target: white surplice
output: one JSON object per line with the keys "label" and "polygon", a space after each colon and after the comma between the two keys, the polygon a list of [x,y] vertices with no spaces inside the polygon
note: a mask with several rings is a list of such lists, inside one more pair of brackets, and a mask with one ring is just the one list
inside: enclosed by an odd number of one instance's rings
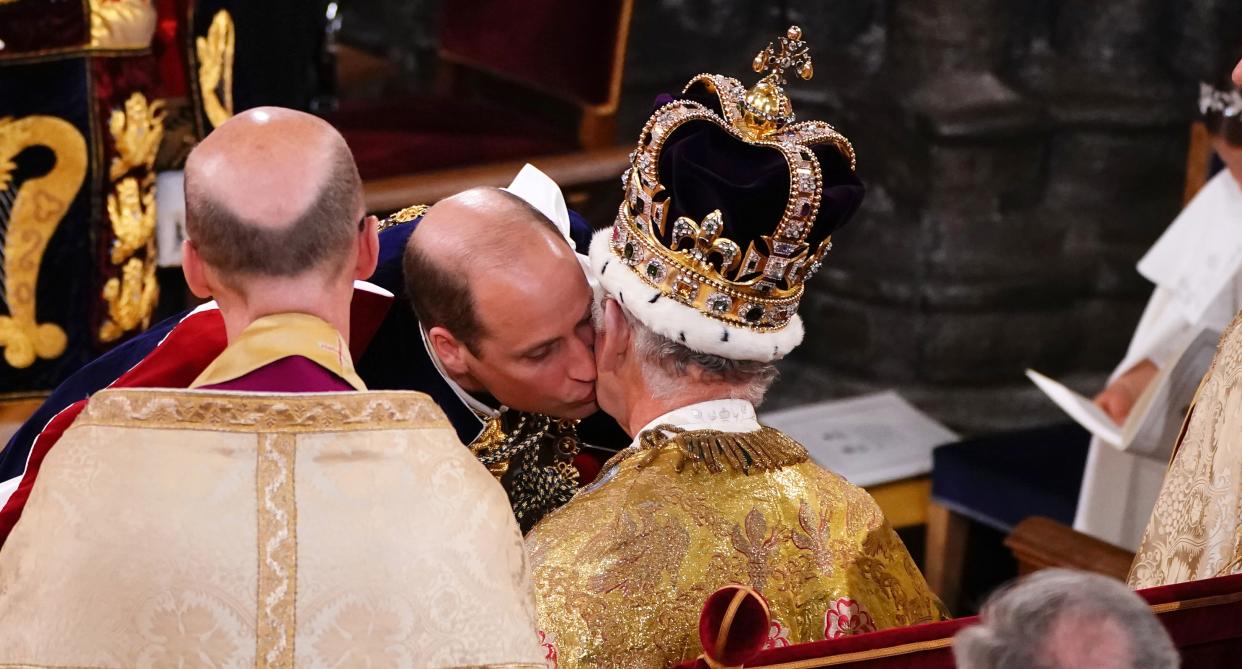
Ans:
{"label": "white surplice", "polygon": [[[1203,329],[1221,332],[1242,306],[1242,188],[1226,169],[1210,180],[1137,265],[1140,273],[1156,285],[1124,359],[1114,372],[1109,382],[1146,358],[1161,368],[1176,362],[1175,357]],[[1124,452],[1093,438],[1090,447],[1074,524],[1075,529],[1130,550],[1137,549],[1163,480],[1172,446],[1167,450],[1147,456]]]}

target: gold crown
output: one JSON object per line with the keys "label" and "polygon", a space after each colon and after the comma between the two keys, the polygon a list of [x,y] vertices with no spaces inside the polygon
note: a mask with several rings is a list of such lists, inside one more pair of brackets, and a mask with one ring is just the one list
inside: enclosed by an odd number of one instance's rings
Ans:
{"label": "gold crown", "polygon": [[[804,80],[813,76],[812,62],[797,26],[755,56],[755,71],[772,70],[747,92],[737,79],[705,73],[692,78],[682,93],[699,84],[719,98],[722,115],[691,99],[672,102],[655,111],[642,130],[628,170],[622,177],[626,192],[613,233],[611,251],[634,270],[640,278],[671,298],[725,323],[762,331],[782,329],[796,312],[807,279],[817,271],[832,242],[829,236],[812,249],[807,239],[819,211],[823,182],[822,170],[811,146],[833,144],[855,168],[855,153],[849,141],[828,124],[818,120],[795,123],[792,107],[782,87],[785,69],[795,69]],[[782,218],[770,234],[760,236],[761,246],[751,242],[744,253],[736,242],[722,235],[725,225],[719,209],[697,222],[683,216],[673,221],[671,235],[667,234],[669,199],[658,173],[660,155],[669,136],[688,123],[708,122],[748,145],[766,147],[781,153],[789,166],[789,192]]]}

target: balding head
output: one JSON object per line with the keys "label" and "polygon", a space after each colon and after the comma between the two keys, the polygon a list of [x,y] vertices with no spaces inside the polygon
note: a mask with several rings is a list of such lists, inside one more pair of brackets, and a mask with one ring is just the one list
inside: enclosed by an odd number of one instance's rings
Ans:
{"label": "balding head", "polygon": [[487,393],[505,406],[521,411],[573,419],[583,418],[596,410],[594,394],[595,369],[590,311],[591,292],[575,252],[548,218],[515,195],[493,188],[477,188],[446,199],[430,209],[410,237],[404,258],[406,288],[431,346],[446,373],[467,391]]}
{"label": "balding head", "polygon": [[405,253],[404,264],[407,293],[425,327],[444,326],[477,353],[477,341],[485,332],[477,316],[470,286],[486,279],[509,280],[514,272],[522,274],[541,274],[550,270],[549,263],[577,267],[573,251],[551,221],[538,210],[517,196],[497,188],[479,186],[440,201],[428,210],[410,237]]}
{"label": "balding head", "polygon": [[1058,569],[1051,569],[1038,572],[992,595],[982,608],[979,624],[963,628],[954,638],[953,651],[957,666],[963,669],[1177,669],[1179,658],[1167,632],[1144,601],[1123,583],[1101,575]]}
{"label": "balding head", "polygon": [[349,259],[362,210],[360,180],[350,152],[342,137],[330,125],[311,115],[288,109],[265,107],[242,112],[213,131],[191,152],[185,167],[187,233],[196,250],[221,279],[239,287],[247,276],[272,277],[296,276],[311,270],[337,271]]}

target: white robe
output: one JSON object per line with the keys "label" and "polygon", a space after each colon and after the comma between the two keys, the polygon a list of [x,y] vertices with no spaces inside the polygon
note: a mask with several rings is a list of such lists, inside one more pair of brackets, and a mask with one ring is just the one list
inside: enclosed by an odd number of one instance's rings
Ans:
{"label": "white robe", "polygon": [[[1175,356],[1204,329],[1221,332],[1242,306],[1242,188],[1226,169],[1214,177],[1187,206],[1137,266],[1141,274],[1156,285],[1123,361],[1115,370],[1110,381],[1146,358],[1161,368],[1176,362]],[[1136,550],[1153,509],[1167,468],[1172,444],[1164,451],[1147,456],[1122,451],[1093,438],[1090,448],[1073,528],[1129,550]]]}

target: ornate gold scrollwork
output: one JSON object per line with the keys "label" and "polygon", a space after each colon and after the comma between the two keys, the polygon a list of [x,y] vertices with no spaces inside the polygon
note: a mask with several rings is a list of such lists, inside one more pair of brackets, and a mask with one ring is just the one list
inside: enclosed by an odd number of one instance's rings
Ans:
{"label": "ornate gold scrollwork", "polygon": [[[113,266],[120,266],[120,275],[109,279],[101,292],[107,307],[107,317],[100,327],[99,337],[102,342],[116,341],[128,331],[147,326],[158,300],[158,285],[155,279],[156,257],[154,243],[156,219],[154,162],[164,133],[165,106],[159,100],[149,103],[144,95],[135,91],[126,101],[123,108],[112,111],[109,126],[117,153],[112,162],[109,173],[113,188],[107,199],[107,211],[114,238],[110,259]],[[142,258],[135,255],[144,250]]]}
{"label": "ornate gold scrollwork", "polygon": [[29,367],[37,358],[54,359],[64,352],[67,342],[64,330],[54,323],[37,323],[36,290],[41,261],[49,241],[82,185],[87,169],[87,150],[85,138],[72,124],[58,118],[46,116],[29,116],[16,119],[0,117],[0,190],[6,190],[10,184],[17,154],[31,146],[47,146],[55,155],[55,164],[47,175],[26,180],[16,193],[4,238],[4,262],[3,295],[8,306],[9,315],[0,315],[0,348],[4,348],[4,359],[7,364],[18,369]]}
{"label": "ornate gold scrollwork", "polygon": [[198,63],[198,76],[204,111],[212,127],[218,127],[232,116],[234,112],[232,85],[235,37],[234,24],[230,14],[224,9],[215,14],[205,37],[197,37],[196,44]]}

